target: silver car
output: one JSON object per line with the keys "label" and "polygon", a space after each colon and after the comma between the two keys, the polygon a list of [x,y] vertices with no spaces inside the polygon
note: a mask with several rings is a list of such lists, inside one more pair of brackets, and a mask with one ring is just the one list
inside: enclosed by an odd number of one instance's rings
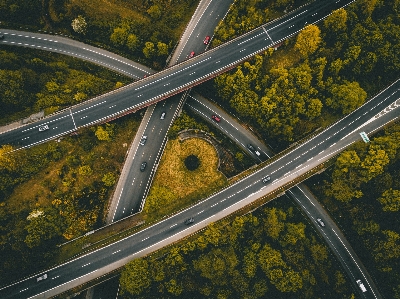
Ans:
{"label": "silver car", "polygon": [[146,136],[148,135],[146,135],[142,136],[142,137],[139,143],[141,144],[139,145],[145,145],[146,142],[148,137]]}
{"label": "silver car", "polygon": [[40,132],[45,131],[49,129],[49,126],[47,125],[42,125],[44,126],[40,126],[39,129]]}
{"label": "silver car", "polygon": [[37,277],[37,282],[41,281],[42,280],[47,279],[47,274],[43,274],[42,276]]}

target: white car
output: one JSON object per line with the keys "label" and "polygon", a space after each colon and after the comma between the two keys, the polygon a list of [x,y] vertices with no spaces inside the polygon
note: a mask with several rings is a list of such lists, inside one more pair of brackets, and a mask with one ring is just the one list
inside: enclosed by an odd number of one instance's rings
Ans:
{"label": "white car", "polygon": [[362,292],[367,292],[367,290],[361,280],[358,280],[356,281],[358,285]]}
{"label": "white car", "polygon": [[145,145],[146,142],[148,137],[145,135],[143,135],[139,143],[141,144],[139,145]]}
{"label": "white car", "polygon": [[317,222],[318,222],[320,226],[325,227],[325,225],[321,218],[317,218]]}
{"label": "white car", "polygon": [[42,276],[37,277],[37,282],[41,281],[42,280],[47,279],[47,274],[43,274]]}
{"label": "white car", "polygon": [[270,181],[271,177],[270,179],[270,176],[267,176],[262,179],[262,183],[266,184],[266,183]]}
{"label": "white car", "polygon": [[42,125],[44,126],[40,126],[39,129],[40,132],[45,131],[49,129],[49,126],[47,125]]}

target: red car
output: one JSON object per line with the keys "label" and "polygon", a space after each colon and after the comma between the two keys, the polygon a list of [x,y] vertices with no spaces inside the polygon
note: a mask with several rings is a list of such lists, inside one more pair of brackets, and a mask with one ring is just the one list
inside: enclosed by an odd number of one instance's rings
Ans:
{"label": "red car", "polygon": [[194,57],[195,53],[193,50],[189,55],[188,58],[190,58]]}
{"label": "red car", "polygon": [[210,36],[206,36],[203,42],[206,46],[208,44],[210,40]]}
{"label": "red car", "polygon": [[214,115],[212,115],[212,119],[217,122],[220,122],[221,120],[218,116]]}

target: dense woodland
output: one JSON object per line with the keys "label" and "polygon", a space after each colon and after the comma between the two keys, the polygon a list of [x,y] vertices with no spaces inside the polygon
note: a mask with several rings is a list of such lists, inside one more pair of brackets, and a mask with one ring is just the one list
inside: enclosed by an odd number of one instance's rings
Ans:
{"label": "dense woodland", "polygon": [[[380,1],[358,0],[347,8],[337,10],[325,20],[316,25],[309,25],[295,37],[287,41],[276,51],[271,49],[262,55],[256,56],[230,72],[222,74],[214,80],[223,106],[231,108],[243,119],[252,124],[269,140],[274,139],[282,150],[287,144],[304,136],[319,127],[323,127],[347,114],[364,103],[367,98],[397,79],[400,69],[400,28],[399,1]],[[254,5],[250,6],[243,0],[236,3],[223,26],[217,31],[215,42],[225,41],[242,33],[244,24],[248,24],[247,29],[251,29],[262,20],[269,19],[264,14],[268,15],[271,9],[265,9],[265,1],[253,0]]]}
{"label": "dense woodland", "polygon": [[338,223],[346,233],[352,245],[374,278],[383,295],[387,298],[400,298],[400,187],[400,124],[396,123],[373,137],[368,145],[360,141],[339,155],[330,169],[323,174],[310,180],[310,185],[314,185],[313,189],[323,203],[327,206]]}
{"label": "dense woodland", "polygon": [[352,298],[352,290],[348,283],[344,274],[322,240],[305,220],[301,213],[286,197],[282,197],[255,212],[209,225],[204,231],[177,245],[169,248],[162,254],[134,260],[126,265],[120,280],[123,298],[246,298]]}

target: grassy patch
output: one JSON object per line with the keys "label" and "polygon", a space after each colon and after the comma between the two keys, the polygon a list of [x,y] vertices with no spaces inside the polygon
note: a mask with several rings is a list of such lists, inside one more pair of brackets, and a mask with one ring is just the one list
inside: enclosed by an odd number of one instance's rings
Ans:
{"label": "grassy patch", "polygon": [[120,18],[130,18],[140,20],[145,20],[147,19],[144,15],[137,11],[135,1],[105,0],[71,0],[67,6],[69,10],[74,9],[79,9],[83,11],[84,15],[101,23],[105,24],[108,22],[114,22]]}
{"label": "grassy patch", "polygon": [[[202,139],[192,138],[181,142],[176,139],[168,142],[153,184],[143,210],[147,213],[146,219],[154,219],[164,215],[167,215],[189,205],[194,202],[227,185],[227,179],[217,170],[218,164],[218,158],[215,150],[212,145]],[[200,161],[200,165],[196,170],[190,171],[186,168],[184,161],[189,155],[194,155],[198,157]]]}

